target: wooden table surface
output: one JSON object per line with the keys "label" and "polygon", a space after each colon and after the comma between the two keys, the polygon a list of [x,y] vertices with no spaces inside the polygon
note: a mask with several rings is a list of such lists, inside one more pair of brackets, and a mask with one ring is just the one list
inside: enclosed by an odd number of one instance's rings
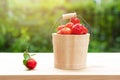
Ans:
{"label": "wooden table surface", "polygon": [[35,70],[28,71],[25,66],[24,66],[22,62],[23,58],[23,53],[0,53],[0,80],[80,80],[78,79],[83,80],[120,80],[120,53],[88,53],[87,62],[87,67],[85,69],[79,70],[62,70],[54,68],[54,54],[52,53],[35,53],[37,54],[33,57],[36,59],[38,63],[35,69]]}

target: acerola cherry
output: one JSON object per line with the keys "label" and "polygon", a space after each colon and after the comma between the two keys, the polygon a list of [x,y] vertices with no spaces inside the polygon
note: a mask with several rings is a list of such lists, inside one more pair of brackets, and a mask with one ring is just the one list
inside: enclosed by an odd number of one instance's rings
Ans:
{"label": "acerola cherry", "polygon": [[72,30],[70,28],[66,27],[62,29],[57,32],[59,34],[71,34],[72,32]]}
{"label": "acerola cherry", "polygon": [[72,28],[74,24],[71,22],[70,22],[65,25],[65,26],[71,29],[72,29]]}
{"label": "acerola cherry", "polygon": [[31,70],[32,68],[33,70],[36,66],[37,62],[32,58],[31,58],[27,60],[26,67]]}
{"label": "acerola cherry", "polygon": [[57,27],[57,29],[58,31],[65,27],[65,25],[61,25]]}
{"label": "acerola cherry", "polygon": [[88,31],[86,27],[85,27],[81,24],[75,24],[72,29],[72,34],[84,34],[88,33]]}
{"label": "acerola cherry", "polygon": [[74,24],[80,23],[80,21],[77,17],[73,17],[70,19],[70,23],[71,22]]}

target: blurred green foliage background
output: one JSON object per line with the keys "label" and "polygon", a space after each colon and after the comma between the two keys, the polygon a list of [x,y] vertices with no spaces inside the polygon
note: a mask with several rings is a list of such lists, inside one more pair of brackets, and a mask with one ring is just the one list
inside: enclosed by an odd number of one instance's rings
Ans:
{"label": "blurred green foliage background", "polygon": [[[0,52],[22,52],[28,47],[29,47],[29,51],[34,52],[52,52],[52,50],[51,33],[55,32],[55,26],[56,28],[58,24],[54,25],[56,21],[60,18],[62,14],[66,13],[75,12],[79,15],[81,15],[90,25],[92,30],[92,34],[90,43],[89,48],[89,52],[120,52],[120,0],[0,0]],[[60,23],[59,21],[56,23]]]}

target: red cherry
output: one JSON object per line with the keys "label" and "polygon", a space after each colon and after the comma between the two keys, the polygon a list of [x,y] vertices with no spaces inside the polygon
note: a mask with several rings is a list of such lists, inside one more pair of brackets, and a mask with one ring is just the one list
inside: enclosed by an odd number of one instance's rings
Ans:
{"label": "red cherry", "polygon": [[74,24],[71,22],[70,22],[65,25],[65,26],[71,29],[72,29],[72,28]]}
{"label": "red cherry", "polygon": [[58,31],[65,27],[65,25],[61,25],[57,27],[57,29]]}
{"label": "red cherry", "polygon": [[72,34],[84,34],[88,33],[88,31],[86,27],[85,27],[81,24],[75,24],[72,29]]}
{"label": "red cherry", "polygon": [[80,23],[80,21],[77,17],[73,17],[70,19],[70,23],[71,22],[74,24]]}
{"label": "red cherry", "polygon": [[57,32],[59,34],[71,34],[72,32],[72,30],[70,28],[66,27],[62,29]]}
{"label": "red cherry", "polygon": [[33,58],[31,58],[27,60],[26,67],[31,70],[32,69],[34,69],[36,67],[37,63]]}
{"label": "red cherry", "polygon": [[58,34],[62,34],[62,31],[60,30],[56,33]]}
{"label": "red cherry", "polygon": [[88,29],[87,28],[83,26],[82,30],[82,34],[84,34],[88,33]]}

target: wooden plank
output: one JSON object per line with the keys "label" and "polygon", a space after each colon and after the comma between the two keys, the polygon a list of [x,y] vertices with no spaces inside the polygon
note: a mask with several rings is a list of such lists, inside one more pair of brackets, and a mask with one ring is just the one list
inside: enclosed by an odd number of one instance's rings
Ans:
{"label": "wooden plank", "polygon": [[14,75],[10,76],[11,75],[6,75],[4,76],[0,76],[0,80],[120,80],[120,75],[30,75],[32,76],[28,75],[16,75],[18,76]]}

